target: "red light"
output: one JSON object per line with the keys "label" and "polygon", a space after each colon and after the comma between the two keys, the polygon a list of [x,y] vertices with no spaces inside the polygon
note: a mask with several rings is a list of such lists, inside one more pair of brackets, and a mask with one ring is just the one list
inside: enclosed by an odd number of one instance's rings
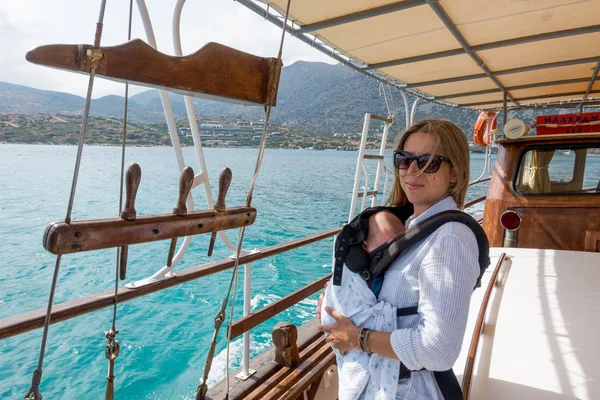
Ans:
{"label": "red light", "polygon": [[507,210],[501,215],[500,222],[503,228],[510,231],[518,230],[521,226],[522,220],[521,216],[517,213],[511,210]]}

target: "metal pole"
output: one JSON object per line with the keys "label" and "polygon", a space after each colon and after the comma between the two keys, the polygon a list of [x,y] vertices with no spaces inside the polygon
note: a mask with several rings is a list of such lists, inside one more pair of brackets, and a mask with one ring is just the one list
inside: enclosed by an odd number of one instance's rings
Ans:
{"label": "metal pole", "polygon": [[416,98],[414,102],[411,110],[410,119],[410,125],[414,124],[414,117],[416,113],[417,106],[419,99],[420,98]]}
{"label": "metal pole", "polygon": [[405,92],[401,90],[400,92],[403,98],[405,110],[405,130],[406,128],[407,130],[411,123],[410,118],[410,114],[409,101]]}
{"label": "metal pole", "polygon": [[503,96],[503,129],[506,124],[507,120],[507,95],[506,91],[504,91]]}
{"label": "metal pole", "polygon": [[[244,306],[243,313],[244,317],[249,315],[251,311],[251,284],[252,264],[244,264]],[[248,377],[256,371],[251,371],[249,367],[250,361],[250,332],[248,331],[243,334],[243,345],[242,368],[242,376]]]}

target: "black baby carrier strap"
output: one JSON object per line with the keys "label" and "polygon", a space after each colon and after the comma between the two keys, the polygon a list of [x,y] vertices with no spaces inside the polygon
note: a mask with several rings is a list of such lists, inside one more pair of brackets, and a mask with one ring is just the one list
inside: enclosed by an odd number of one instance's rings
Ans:
{"label": "black baby carrier strap", "polygon": [[350,261],[354,265],[366,265],[370,263],[369,255],[364,250],[362,246],[368,235],[368,226],[369,218],[376,213],[384,211],[393,213],[397,217],[404,223],[413,213],[413,207],[410,203],[406,206],[402,207],[387,207],[383,206],[367,208],[347,224],[343,227],[342,231],[338,234],[334,248],[335,261],[333,283],[337,286],[341,285],[341,282],[344,262]]}
{"label": "black baby carrier strap", "polygon": [[[368,235],[368,220],[374,214],[381,211],[393,212],[404,224],[413,211],[412,204],[405,207],[377,207],[366,209],[342,229],[335,242],[335,259],[333,285],[341,285],[344,262],[351,271],[361,274],[360,275],[373,291],[376,281],[381,282],[385,273],[395,259],[414,244],[424,239],[440,227],[449,222],[458,222],[467,225],[474,233],[478,244],[480,273],[474,289],[481,286],[481,279],[485,270],[490,266],[489,244],[486,234],[476,220],[464,212],[454,210],[442,212],[428,218],[368,254],[361,245]],[[460,385],[452,369],[445,371],[432,371],[438,386],[445,400],[463,400],[463,395]],[[418,314],[418,306],[397,309],[397,316],[400,317]],[[411,371],[401,362],[399,379],[410,378]]]}
{"label": "black baby carrier strap", "polygon": [[336,240],[335,247],[335,259],[333,284],[339,286],[341,282],[344,262],[351,271],[359,274],[371,288],[375,279],[382,277],[396,258],[413,245],[427,237],[444,224],[451,222],[457,222],[467,225],[474,233],[478,244],[480,273],[474,288],[481,286],[481,277],[490,264],[489,251],[489,243],[485,233],[477,221],[465,212],[454,210],[445,211],[427,218],[390,241],[373,250],[369,255],[361,245],[368,235],[368,220],[374,214],[381,211],[393,212],[404,223],[412,212],[412,208],[386,207],[373,207],[365,210],[343,228]]}

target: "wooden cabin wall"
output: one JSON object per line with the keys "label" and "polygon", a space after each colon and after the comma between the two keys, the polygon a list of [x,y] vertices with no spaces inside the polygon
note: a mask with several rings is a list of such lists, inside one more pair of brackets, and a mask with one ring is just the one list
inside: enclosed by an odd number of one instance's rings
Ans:
{"label": "wooden cabin wall", "polygon": [[[483,226],[492,247],[503,247],[504,231],[500,223],[500,218],[503,212],[510,209],[520,214],[523,221],[518,234],[518,248],[529,248],[586,251],[598,251],[600,247],[596,238],[600,239],[600,195],[571,195],[525,196],[515,193],[513,186],[513,180],[520,152],[533,143],[521,143],[516,142],[501,144],[493,169],[484,212]],[[549,140],[542,144],[555,144],[559,147],[576,144]],[[597,142],[590,145],[598,147]]]}

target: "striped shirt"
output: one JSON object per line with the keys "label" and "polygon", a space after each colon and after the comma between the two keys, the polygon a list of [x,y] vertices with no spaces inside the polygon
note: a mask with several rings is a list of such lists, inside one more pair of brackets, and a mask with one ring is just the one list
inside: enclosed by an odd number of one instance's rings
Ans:
{"label": "striped shirt", "polygon": [[[416,400],[443,399],[431,371],[451,369],[460,352],[465,331],[472,292],[480,272],[476,237],[469,227],[458,222],[451,222],[443,225],[430,235],[402,254],[388,269],[378,300],[387,302],[396,307],[410,307],[418,304],[418,315],[399,317],[398,323],[399,329],[392,332],[390,342],[395,353],[408,369],[413,371],[410,378],[399,380],[398,391],[395,399]],[[450,196],[435,204],[416,218],[412,217],[406,222],[407,229],[425,219],[442,211],[458,209],[455,200]],[[427,371],[415,371],[423,368]]]}

